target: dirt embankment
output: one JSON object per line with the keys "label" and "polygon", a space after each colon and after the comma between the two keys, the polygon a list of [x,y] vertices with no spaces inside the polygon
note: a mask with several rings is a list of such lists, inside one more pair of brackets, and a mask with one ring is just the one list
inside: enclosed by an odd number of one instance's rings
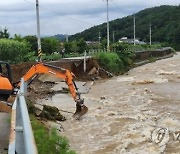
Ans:
{"label": "dirt embankment", "polygon": [[[90,59],[87,61],[86,72],[84,72],[83,65],[84,65],[82,59],[81,61],[67,60],[59,59],[61,60],[57,61],[45,62],[48,64],[66,69],[67,69],[74,73],[76,77],[75,80],[81,81],[96,80],[94,79],[106,78],[108,77],[106,72],[101,71],[99,68],[99,66],[96,60],[92,59]],[[41,99],[50,97],[55,94],[54,93],[52,90],[50,90],[54,85],[56,83],[50,82],[46,82],[44,83],[39,80],[37,78],[33,80],[33,81],[28,88],[28,96],[26,97],[32,101],[36,101],[34,100]],[[11,66],[12,72],[13,82],[18,82],[34,64],[37,64],[34,62],[27,62],[23,63],[14,65]]]}
{"label": "dirt embankment", "polygon": [[[93,76],[89,75],[88,77],[88,73],[95,67],[98,72],[99,66],[96,60],[92,59],[90,59],[87,61],[86,72],[84,72],[83,67],[83,61],[64,60],[61,60],[53,62],[45,62],[51,65],[60,67],[69,70],[75,74],[76,78],[75,80],[89,80],[93,79],[91,77]],[[35,64],[37,64],[34,62],[27,62],[23,63],[14,65],[11,66],[12,72],[13,82],[15,82],[19,81],[28,70]],[[105,72],[104,74],[103,71],[100,71],[99,74],[94,74],[94,76],[98,76],[104,78],[108,77],[107,76]]]}
{"label": "dirt embankment", "polygon": [[36,63],[33,62],[27,62],[23,63],[14,65],[11,66],[12,74],[13,82],[16,82],[20,80],[22,76],[26,74],[25,73],[32,67],[30,66],[34,66],[32,65]]}

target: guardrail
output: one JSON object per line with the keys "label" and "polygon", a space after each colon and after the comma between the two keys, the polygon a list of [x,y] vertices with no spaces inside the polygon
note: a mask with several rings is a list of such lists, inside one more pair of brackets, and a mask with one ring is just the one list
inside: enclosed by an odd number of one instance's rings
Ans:
{"label": "guardrail", "polygon": [[10,139],[9,142],[8,154],[38,154],[35,142],[31,125],[29,116],[25,99],[25,96],[24,96],[27,90],[27,88],[26,84],[22,78],[21,81],[21,86],[14,103],[12,108],[11,123]]}
{"label": "guardrail", "polygon": [[[155,51],[162,51],[169,50],[173,50],[173,48],[169,47],[164,47],[150,48],[145,48],[136,47],[132,48],[126,48],[122,50],[117,51],[119,50],[111,50],[111,52],[119,52],[128,51],[132,51],[136,53],[138,52],[142,52]],[[107,52],[107,50],[105,49],[91,49],[87,51],[87,55],[90,56],[91,56],[97,53],[103,52]]]}

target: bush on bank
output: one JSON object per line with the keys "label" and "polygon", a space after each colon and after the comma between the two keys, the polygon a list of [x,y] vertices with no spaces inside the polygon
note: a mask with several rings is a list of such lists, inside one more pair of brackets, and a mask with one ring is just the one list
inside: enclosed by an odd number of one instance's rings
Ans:
{"label": "bush on bank", "polygon": [[111,52],[107,52],[97,53],[95,56],[95,57],[98,61],[101,67],[102,67],[108,71],[115,74],[119,74],[123,73],[129,69],[133,64],[133,59],[134,55],[133,52],[129,51],[130,52],[115,52],[117,53]]}
{"label": "bush on bank", "polygon": [[39,154],[76,154],[76,152],[72,150],[70,150],[69,143],[69,142],[65,137],[59,136],[55,128],[53,128],[49,130],[41,123],[37,120],[35,116],[31,115],[30,116],[31,122],[35,139],[37,148]]}
{"label": "bush on bank", "polygon": [[108,71],[114,73],[119,73],[123,70],[124,66],[122,61],[116,53],[112,53],[108,52],[110,53],[99,53],[95,55],[95,57],[98,61],[100,65],[101,66]]}

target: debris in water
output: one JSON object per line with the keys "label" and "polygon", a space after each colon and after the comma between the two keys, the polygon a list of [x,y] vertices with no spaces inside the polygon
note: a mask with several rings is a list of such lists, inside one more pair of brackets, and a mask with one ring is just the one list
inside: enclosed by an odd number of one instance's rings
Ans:
{"label": "debris in water", "polygon": [[142,81],[135,81],[131,84],[133,85],[140,84],[150,84],[155,82],[152,80],[144,80]]}
{"label": "debris in water", "polygon": [[55,120],[60,121],[64,121],[67,119],[62,115],[61,115],[58,108],[56,107],[49,106],[47,105],[43,105],[43,109],[39,116],[42,118],[44,118],[50,120],[57,121]]}
{"label": "debris in water", "polygon": [[172,71],[168,72],[163,70],[161,70],[155,74],[164,75],[174,75],[178,72]]}
{"label": "debris in water", "polygon": [[106,97],[105,96],[101,96],[100,100],[101,98],[101,100],[105,100]]}

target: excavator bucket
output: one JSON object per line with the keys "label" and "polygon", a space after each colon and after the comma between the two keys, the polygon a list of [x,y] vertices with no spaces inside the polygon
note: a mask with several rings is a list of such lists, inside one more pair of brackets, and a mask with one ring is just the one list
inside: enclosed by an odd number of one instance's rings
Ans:
{"label": "excavator bucket", "polygon": [[85,105],[81,106],[76,106],[76,110],[74,114],[73,113],[73,118],[77,120],[79,120],[80,117],[87,113],[88,109]]}
{"label": "excavator bucket", "polygon": [[88,112],[88,109],[83,103],[84,100],[79,100],[76,105],[76,110],[74,114],[73,113],[73,118],[77,120],[79,120],[79,118]]}

